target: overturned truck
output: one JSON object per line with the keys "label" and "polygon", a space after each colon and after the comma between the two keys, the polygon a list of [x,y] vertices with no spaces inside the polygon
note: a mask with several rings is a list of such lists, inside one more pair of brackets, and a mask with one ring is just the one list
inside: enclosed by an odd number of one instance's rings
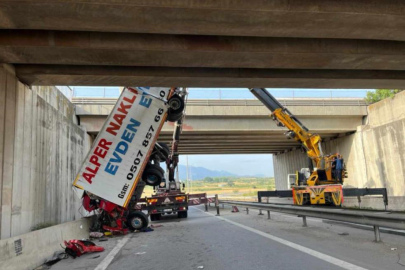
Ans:
{"label": "overturned truck", "polygon": [[160,185],[164,178],[164,171],[159,164],[167,159],[169,154],[168,148],[163,144],[155,143],[165,121],[175,122],[182,117],[184,108],[184,100],[181,96],[181,88],[167,88],[125,87],[116,104],[90,149],[73,184],[77,188],[83,190],[82,201],[83,207],[89,212],[97,210],[98,218],[94,229],[106,230],[112,232],[127,233],[129,229],[138,230],[148,227],[148,218],[137,205],[146,185],[155,186]]}

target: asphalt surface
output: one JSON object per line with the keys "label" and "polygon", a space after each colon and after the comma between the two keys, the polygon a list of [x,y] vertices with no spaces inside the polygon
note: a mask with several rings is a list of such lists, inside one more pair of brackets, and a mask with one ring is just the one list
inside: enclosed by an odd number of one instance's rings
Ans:
{"label": "asphalt surface", "polygon": [[267,219],[267,215],[259,216],[258,211],[250,210],[248,215],[243,210],[239,213],[231,213],[229,208],[221,209],[221,218],[213,216],[215,209],[211,208],[209,214],[203,212],[203,207],[190,207],[188,219],[178,219],[174,216],[167,216],[160,221],[151,223],[164,226],[156,228],[153,232],[141,233],[133,233],[125,237],[121,236],[112,238],[105,242],[94,241],[107,249],[100,253],[87,254],[79,258],[62,260],[49,269],[55,270],[86,269],[108,270],[140,269],[144,270],[153,269],[235,269],[239,270],[250,269],[351,269],[405,269],[401,264],[405,265],[405,237],[387,234],[381,234],[383,243],[375,243],[373,232],[344,226],[324,223],[318,219],[308,219],[308,227],[302,227],[302,219],[297,217],[273,213],[271,221]]}

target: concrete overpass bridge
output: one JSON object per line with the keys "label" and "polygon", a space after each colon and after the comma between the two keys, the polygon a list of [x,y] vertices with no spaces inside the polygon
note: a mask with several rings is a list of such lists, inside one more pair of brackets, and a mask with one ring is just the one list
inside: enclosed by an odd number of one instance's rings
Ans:
{"label": "concrete overpass bridge", "polygon": [[127,85],[213,87],[253,87],[344,88],[402,88],[405,82],[405,33],[405,3],[399,0],[387,1],[345,0],[276,1],[258,0],[249,1],[241,0],[222,1],[158,0],[149,1],[103,0],[95,1],[71,0],[48,0],[14,1],[7,0],[0,3],[0,57],[0,63],[14,64],[19,81],[29,85]]}
{"label": "concrete overpass bridge", "polygon": [[[257,100],[187,100],[187,113],[179,147],[180,154],[229,154],[252,153],[280,153],[299,148],[299,143],[288,139],[283,135],[286,130],[276,126],[274,121],[269,116],[269,111]],[[354,132],[358,126],[363,124],[363,119],[367,114],[367,108],[363,99],[280,99],[281,103],[290,109],[312,132],[320,134],[326,141]],[[106,118],[114,106],[116,99],[95,98],[74,98],[73,102],[76,107],[76,114],[80,119],[80,125],[86,128],[87,132],[92,135],[96,135],[103,125]],[[172,141],[173,123],[166,122],[158,140],[168,143]]]}
{"label": "concrete overpass bridge", "polygon": [[[0,239],[27,233],[33,226],[46,222],[60,223],[82,217],[77,211],[80,202],[71,191],[71,183],[89,146],[88,137],[77,121],[72,104],[56,91],[54,85],[111,85],[205,87],[328,88],[402,88],[405,83],[405,2],[400,0],[384,1],[354,0],[287,0],[283,1],[251,0],[209,0],[203,1],[181,0],[3,0],[0,4]],[[398,210],[403,210],[405,190],[404,185],[404,92],[396,97],[368,107],[367,124],[361,127],[367,109],[363,106],[311,106],[316,112],[291,104],[290,108],[312,130],[327,138],[338,137],[357,129],[356,133],[326,142],[326,152],[340,151],[346,159],[350,173],[346,183],[355,187],[386,187]],[[308,164],[305,155],[299,150],[282,153],[298,146],[284,137],[267,116],[268,112],[256,105],[228,105],[230,113],[226,115],[224,105],[210,106],[193,106],[190,102],[187,120],[182,142],[185,146],[182,153],[258,153],[261,148],[267,153],[280,153],[274,156],[275,177],[278,189],[284,189],[286,175]],[[94,134],[107,113],[89,114],[80,114],[81,124],[90,123],[87,127]],[[171,126],[166,126],[162,135],[164,141],[170,141]]]}

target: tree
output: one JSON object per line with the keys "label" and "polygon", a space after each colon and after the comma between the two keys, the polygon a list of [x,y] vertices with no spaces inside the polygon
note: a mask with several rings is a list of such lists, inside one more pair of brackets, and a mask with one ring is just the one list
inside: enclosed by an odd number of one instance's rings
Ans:
{"label": "tree", "polygon": [[367,92],[366,101],[370,103],[374,103],[389,97],[393,97],[396,94],[402,91],[404,91],[400,89],[378,89],[375,91],[369,91]]}
{"label": "tree", "polygon": [[233,180],[228,180],[227,184],[229,184],[227,185],[231,187],[235,185]]}
{"label": "tree", "polygon": [[210,177],[205,177],[203,180],[206,182],[212,183],[213,181],[214,183],[214,179]]}

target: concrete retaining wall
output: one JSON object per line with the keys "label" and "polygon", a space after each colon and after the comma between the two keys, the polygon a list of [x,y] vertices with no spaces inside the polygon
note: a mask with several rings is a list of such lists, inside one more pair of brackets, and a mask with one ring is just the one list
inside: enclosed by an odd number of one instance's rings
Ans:
{"label": "concrete retaining wall", "polygon": [[65,240],[89,238],[89,229],[91,222],[91,218],[84,218],[79,220],[65,223],[25,234],[19,236],[6,239],[0,241],[0,269],[15,270],[31,270],[43,264],[47,259],[51,258],[56,251],[62,251],[61,245]]}
{"label": "concrete retaining wall", "polygon": [[46,222],[58,224],[80,218],[79,210],[79,201],[72,188],[72,182],[85,154],[89,148],[87,133],[77,125],[73,105],[58,91],[53,87],[35,87],[31,89],[19,82],[16,78],[11,67],[6,65],[0,65],[0,207],[1,211],[0,222],[0,238],[3,239],[29,232],[33,226]]}
{"label": "concrete retaining wall", "polygon": [[[325,153],[339,152],[344,156],[348,171],[348,179],[345,180],[345,187],[386,187],[390,198],[390,203],[389,208],[397,210],[405,210],[405,204],[405,92],[397,94],[394,98],[390,98],[369,106],[367,124],[357,128],[357,132],[352,135],[340,138],[323,143],[323,149]],[[274,156],[273,160],[274,164],[276,187],[278,189],[287,189],[286,174],[293,173],[299,168],[307,166],[305,160],[305,155],[299,150],[294,151]],[[364,198],[361,206],[368,207],[379,208],[384,207],[380,199],[368,198]],[[357,205],[357,199],[346,198],[345,204],[349,206]]]}

